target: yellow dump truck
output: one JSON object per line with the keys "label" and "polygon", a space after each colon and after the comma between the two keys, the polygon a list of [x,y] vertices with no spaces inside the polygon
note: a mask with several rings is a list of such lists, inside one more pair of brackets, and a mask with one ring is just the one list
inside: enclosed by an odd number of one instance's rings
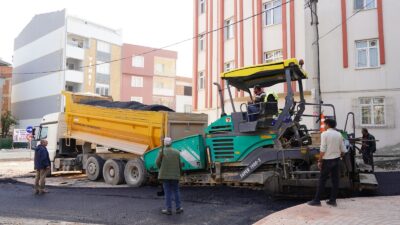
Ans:
{"label": "yellow dump truck", "polygon": [[85,171],[90,180],[104,179],[106,183],[115,184],[126,183],[133,186],[143,183],[144,176],[139,175],[145,171],[141,157],[146,151],[160,146],[162,137],[167,136],[177,139],[204,133],[204,129],[207,125],[207,114],[181,113],[166,111],[152,111],[134,110],[127,108],[111,108],[87,104],[87,102],[99,101],[112,103],[112,98],[89,94],[82,94],[67,92],[63,92],[65,99],[65,113],[55,113],[44,116],[37,135],[37,139],[47,139],[50,156],[52,162],[52,171]]}

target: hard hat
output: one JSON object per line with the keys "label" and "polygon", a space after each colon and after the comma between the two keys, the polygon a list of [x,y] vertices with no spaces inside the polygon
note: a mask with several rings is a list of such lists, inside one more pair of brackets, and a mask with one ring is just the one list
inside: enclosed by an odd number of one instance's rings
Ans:
{"label": "hard hat", "polygon": [[173,140],[169,137],[165,137],[164,140],[164,145],[168,146],[171,145],[172,141]]}

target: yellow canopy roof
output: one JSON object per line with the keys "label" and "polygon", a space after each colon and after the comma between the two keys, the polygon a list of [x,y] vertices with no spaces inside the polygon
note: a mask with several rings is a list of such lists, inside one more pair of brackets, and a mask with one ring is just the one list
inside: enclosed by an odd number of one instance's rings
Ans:
{"label": "yellow canopy roof", "polygon": [[268,87],[280,83],[286,82],[285,74],[285,70],[290,67],[291,71],[291,80],[294,81],[307,78],[306,71],[302,70],[297,60],[293,58],[291,59],[283,60],[275,62],[262,64],[254,66],[251,66],[229,71],[221,74],[221,78],[228,81],[231,85],[239,89],[244,90],[248,90],[256,85],[260,85],[262,87]]}

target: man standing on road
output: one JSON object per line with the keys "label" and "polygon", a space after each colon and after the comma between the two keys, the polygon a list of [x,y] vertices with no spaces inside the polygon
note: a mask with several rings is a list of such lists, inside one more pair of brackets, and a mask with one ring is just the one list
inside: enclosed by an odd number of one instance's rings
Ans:
{"label": "man standing on road", "polygon": [[376,150],[376,146],[375,137],[368,132],[367,128],[362,128],[362,144],[361,151],[363,158],[364,163],[372,166],[372,171],[374,171],[373,154]]}
{"label": "man standing on road", "polygon": [[164,137],[164,148],[161,149],[157,158],[156,163],[159,169],[158,179],[162,181],[165,194],[165,200],[166,208],[161,211],[163,214],[170,215],[172,214],[172,194],[174,194],[174,198],[176,206],[176,213],[178,214],[183,212],[183,208],[181,207],[179,187],[179,182],[181,171],[180,153],[178,150],[171,148],[172,139],[169,137]]}
{"label": "man standing on road", "polygon": [[329,175],[331,176],[332,186],[330,198],[326,203],[332,206],[336,206],[336,199],[338,191],[339,181],[339,166],[340,158],[341,154],[346,152],[342,135],[335,129],[336,125],[336,121],[332,119],[326,119],[324,123],[327,128],[327,130],[321,134],[321,138],[320,155],[318,162],[318,167],[321,171],[320,174],[319,183],[316,194],[313,200],[308,202],[308,205],[315,206],[322,206],[320,201],[321,195],[325,188],[325,184],[327,180]]}
{"label": "man standing on road", "polygon": [[48,152],[46,147],[48,143],[47,140],[40,140],[40,143],[35,150],[34,161],[34,168],[36,171],[35,183],[34,188],[34,192],[35,194],[39,194],[48,193],[45,189],[45,179],[50,169],[50,161]]}

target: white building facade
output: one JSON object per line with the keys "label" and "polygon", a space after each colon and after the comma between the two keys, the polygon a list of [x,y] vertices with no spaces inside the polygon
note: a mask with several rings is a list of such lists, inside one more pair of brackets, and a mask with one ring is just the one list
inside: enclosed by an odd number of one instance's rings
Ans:
{"label": "white building facade", "polygon": [[[400,9],[400,1],[392,0],[336,0],[334,1],[318,1],[318,6],[320,41],[321,93],[323,102],[334,104],[336,108],[338,127],[343,127],[347,113],[351,111],[355,113],[356,135],[361,136],[361,128],[365,127],[380,141],[376,144],[378,148],[393,146],[400,143],[400,139],[395,136],[400,132],[400,120],[396,118],[396,114],[400,109],[400,64],[396,62],[400,48],[400,31],[396,28],[400,19],[398,9]],[[313,47],[313,39],[307,38],[306,45],[306,58],[313,57],[311,52],[307,51]],[[306,24],[310,24],[310,14],[306,18]],[[306,66],[311,67],[316,66],[312,61]],[[339,23],[341,26],[332,31]]]}
{"label": "white building facade", "polygon": [[[357,136],[361,135],[360,129],[365,126],[379,139],[378,148],[394,145],[400,142],[392,135],[400,131],[400,121],[395,119],[395,112],[399,110],[400,98],[400,64],[395,62],[395,55],[400,47],[400,32],[395,27],[400,18],[396,10],[400,8],[400,1],[392,0],[342,0],[320,1],[316,4],[319,23],[320,44],[321,92],[323,102],[335,105],[339,129],[344,127],[347,113],[353,110],[356,120]],[[212,83],[217,82],[224,86],[219,74],[230,69],[259,64],[289,58],[305,59],[304,69],[309,72],[309,79],[303,81],[306,102],[316,102],[317,57],[315,53],[315,30],[311,23],[311,15],[309,7],[309,0],[223,0],[219,1],[203,0],[194,0],[194,39],[193,52],[193,108],[195,112],[208,113],[210,122],[218,118],[221,112],[217,89]],[[240,104],[249,100],[245,93],[232,89],[237,111]],[[276,92],[282,97],[287,89],[283,83],[264,90]],[[230,112],[231,108],[225,91],[226,112]],[[305,118],[303,122],[313,127],[312,119]],[[306,114],[315,114],[315,109],[309,109]],[[283,105],[283,97],[278,104]]]}
{"label": "white building facade", "polygon": [[121,69],[120,62],[101,64],[110,60],[121,58],[121,49],[122,41],[120,32],[100,25],[67,15],[66,10],[36,15],[32,19],[15,39],[14,48],[11,107],[13,115],[20,121],[18,126],[23,128],[29,125],[38,125],[43,116],[50,113],[64,111],[64,102],[61,93],[64,90],[76,92],[89,92],[112,96],[119,100]]}

